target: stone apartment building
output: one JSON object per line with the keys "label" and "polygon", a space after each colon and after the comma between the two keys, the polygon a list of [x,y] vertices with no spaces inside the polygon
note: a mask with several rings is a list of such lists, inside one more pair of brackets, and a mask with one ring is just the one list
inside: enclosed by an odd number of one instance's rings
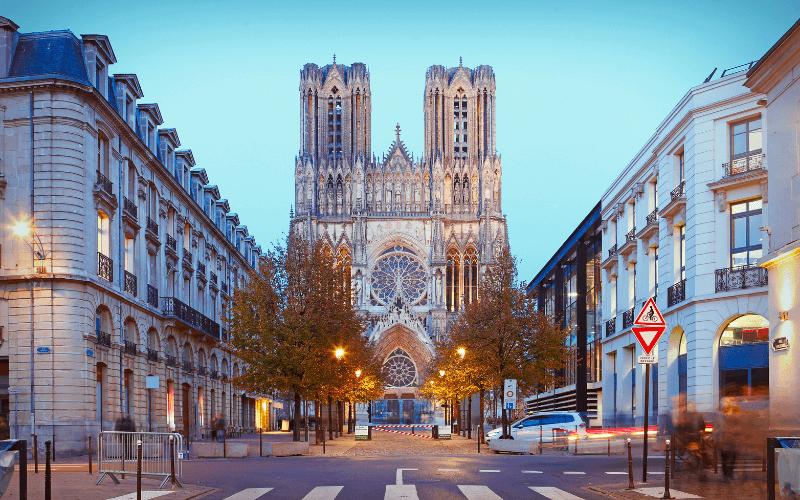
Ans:
{"label": "stone apartment building", "polygon": [[21,33],[12,21],[0,17],[0,206],[4,218],[0,231],[0,374],[2,413],[9,419],[12,436],[30,436],[32,424],[40,442],[54,438],[59,452],[84,450],[88,437],[112,428],[119,415],[130,414],[139,430],[199,432],[217,412],[225,416],[229,424],[245,427],[268,426],[267,404],[243,394],[229,382],[244,368],[218,344],[227,338],[224,320],[234,291],[257,265],[262,251],[202,167],[197,166],[191,150],[183,149],[176,129],[163,128],[160,106],[142,101],[144,94],[136,74],[113,74],[116,58],[108,37],[101,35],[76,35],[69,31]]}
{"label": "stone apartment building", "polygon": [[767,286],[772,277],[765,268],[756,266],[768,233],[761,230],[772,216],[767,189],[767,160],[762,151],[763,94],[750,92],[743,84],[750,63],[709,78],[686,93],[602,196],[603,269],[603,382],[600,406],[604,426],[643,424],[645,371],[635,358],[643,352],[630,328],[646,301],[653,296],[668,326],[657,347],[658,364],[651,370],[650,424],[662,423],[681,395],[707,415],[717,411],[722,398],[731,397],[758,408],[768,404],[769,365],[768,354]]}

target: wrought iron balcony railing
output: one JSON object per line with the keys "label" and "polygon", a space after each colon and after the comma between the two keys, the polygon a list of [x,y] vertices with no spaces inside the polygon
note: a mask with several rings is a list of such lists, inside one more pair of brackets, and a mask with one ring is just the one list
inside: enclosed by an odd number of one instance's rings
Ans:
{"label": "wrought iron balcony railing", "polygon": [[138,352],[136,343],[134,342],[126,340],[124,342],[124,353],[132,356],[136,356]]}
{"label": "wrought iron balcony railing", "polygon": [[211,370],[210,371],[210,378],[215,380],[219,378],[219,376],[217,370],[213,369]]}
{"label": "wrought iron balcony railing", "polygon": [[174,252],[176,252],[177,244],[176,240],[170,235],[168,233],[166,236],[166,243],[167,247],[171,249]]}
{"label": "wrought iron balcony railing", "polygon": [[173,366],[173,367],[177,366],[177,360],[175,356],[167,354],[166,357],[166,361],[165,361],[167,366]]}
{"label": "wrought iron balcony railing", "polygon": [[113,260],[109,257],[103,254],[98,252],[98,275],[99,277],[113,283]]}
{"label": "wrought iron balcony railing", "polygon": [[658,218],[657,209],[654,209],[651,213],[647,215],[646,220],[647,225],[657,223]]}
{"label": "wrought iron balcony railing", "polygon": [[184,360],[182,366],[182,368],[183,372],[188,373],[192,373],[194,370],[193,365],[190,361],[186,360]]}
{"label": "wrought iron balcony railing", "polygon": [[200,261],[198,259],[197,266],[197,272],[202,274],[205,275],[206,271],[206,265]]}
{"label": "wrought iron balcony railing", "polygon": [[123,209],[125,213],[138,220],[138,208],[135,203],[126,197],[123,196]]}
{"label": "wrought iron balcony railing", "polygon": [[635,306],[628,310],[623,313],[623,329],[632,328],[634,321],[634,314]]}
{"label": "wrought iron balcony railing", "polygon": [[203,376],[207,375],[207,369],[206,367],[201,365],[201,366],[198,367],[197,371],[198,375]]}
{"label": "wrought iron balcony railing", "polygon": [[185,324],[210,336],[218,340],[220,339],[220,325],[176,298],[172,297],[164,297],[162,300],[162,311],[165,316],[175,318],[181,321]]}
{"label": "wrought iron balcony railing", "polygon": [[611,318],[611,319],[606,321],[605,326],[605,331],[606,337],[609,337],[615,333],[616,327],[616,317]]}
{"label": "wrought iron balcony railing", "polygon": [[96,343],[103,346],[110,347],[111,343],[111,337],[108,333],[96,330]]}
{"label": "wrought iron balcony railing", "polygon": [[99,170],[97,173],[97,183],[101,188],[104,191],[108,194],[113,196],[113,185],[111,181],[103,174]]}
{"label": "wrought iron balcony railing", "polygon": [[210,281],[215,285],[217,285],[218,281],[218,277],[213,271],[211,272],[210,273]]}
{"label": "wrought iron balcony railing", "polygon": [[229,333],[227,329],[223,327],[222,329],[221,327],[221,340],[226,341],[230,340],[229,339]]}
{"label": "wrought iron balcony railing", "polygon": [[220,377],[220,379],[224,382],[228,380],[228,376],[225,374],[221,374]]}
{"label": "wrought iron balcony railing", "polygon": [[671,200],[673,201],[681,197],[685,196],[685,181],[682,181],[676,188],[671,191]]}
{"label": "wrought iron balcony railing", "polygon": [[191,264],[193,260],[193,256],[191,252],[190,252],[184,248],[183,251],[183,258],[185,262],[191,266]]}
{"label": "wrought iron balcony railing", "polygon": [[764,286],[768,284],[768,269],[757,266],[740,266],[740,267],[717,269],[715,272],[715,291],[718,292],[755,287]]}
{"label": "wrought iron balcony railing", "polygon": [[222,280],[221,285],[221,289],[223,293],[228,294],[228,286],[226,282]]}
{"label": "wrought iron balcony railing", "polygon": [[133,274],[127,271],[124,271],[124,292],[129,293],[135,297],[137,297],[138,288],[137,277]]}
{"label": "wrought iron balcony railing", "polygon": [[615,244],[608,249],[608,253],[609,259],[617,254],[617,244]]}
{"label": "wrought iron balcony railing", "polygon": [[733,159],[728,163],[723,163],[724,173],[724,177],[730,177],[730,176],[755,170],[763,169],[763,160],[766,155],[758,153],[734,159]]}
{"label": "wrought iron balcony railing", "polygon": [[157,223],[152,219],[149,217],[147,217],[146,222],[146,229],[151,232],[157,236],[158,236],[159,231],[159,227]]}
{"label": "wrought iron balcony railing", "polygon": [[668,307],[670,307],[681,302],[686,299],[685,289],[686,281],[685,279],[674,284],[668,288]]}
{"label": "wrought iron balcony railing", "polygon": [[155,350],[150,348],[147,348],[147,359],[148,361],[157,362],[158,360],[158,351]]}
{"label": "wrought iron balcony railing", "polygon": [[635,240],[636,229],[635,226],[626,234],[626,243]]}
{"label": "wrought iron balcony railing", "polygon": [[159,293],[158,289],[148,283],[147,288],[147,303],[153,307],[158,308]]}

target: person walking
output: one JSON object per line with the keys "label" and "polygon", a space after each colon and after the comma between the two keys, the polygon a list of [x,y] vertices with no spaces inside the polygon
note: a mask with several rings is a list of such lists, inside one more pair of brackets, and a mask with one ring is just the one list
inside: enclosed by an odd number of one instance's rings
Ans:
{"label": "person walking", "polygon": [[737,453],[737,438],[742,435],[740,427],[740,410],[739,406],[732,403],[730,399],[726,399],[723,403],[721,410],[714,419],[713,424],[712,438],[720,452],[722,464],[722,469],[723,475],[726,481],[732,479]]}

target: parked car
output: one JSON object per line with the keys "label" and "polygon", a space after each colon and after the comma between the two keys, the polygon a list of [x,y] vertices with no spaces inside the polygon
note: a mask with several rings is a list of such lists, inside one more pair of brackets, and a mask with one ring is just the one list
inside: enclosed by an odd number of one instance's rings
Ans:
{"label": "parked car", "polygon": [[[526,416],[511,423],[510,428],[510,434],[515,439],[534,441],[540,441],[541,435],[541,442],[553,442],[554,438],[563,438],[573,433],[577,433],[578,438],[584,439],[588,437],[586,419],[576,412],[542,412]],[[486,435],[487,444],[502,435],[502,427],[489,431]]]}

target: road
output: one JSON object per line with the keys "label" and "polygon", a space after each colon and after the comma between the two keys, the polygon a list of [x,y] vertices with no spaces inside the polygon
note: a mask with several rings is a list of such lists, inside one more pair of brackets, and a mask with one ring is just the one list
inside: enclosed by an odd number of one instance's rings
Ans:
{"label": "road", "polygon": [[[357,499],[484,500],[512,499],[593,500],[607,498],[585,490],[585,486],[627,481],[627,456],[544,456],[488,454],[477,456],[310,457],[292,457],[237,460],[195,460],[184,462],[183,481],[220,488],[219,492],[203,498],[210,500],[330,500]],[[663,485],[664,457],[652,457],[649,461],[653,486]],[[637,480],[641,479],[641,459],[634,459],[634,470]]]}

